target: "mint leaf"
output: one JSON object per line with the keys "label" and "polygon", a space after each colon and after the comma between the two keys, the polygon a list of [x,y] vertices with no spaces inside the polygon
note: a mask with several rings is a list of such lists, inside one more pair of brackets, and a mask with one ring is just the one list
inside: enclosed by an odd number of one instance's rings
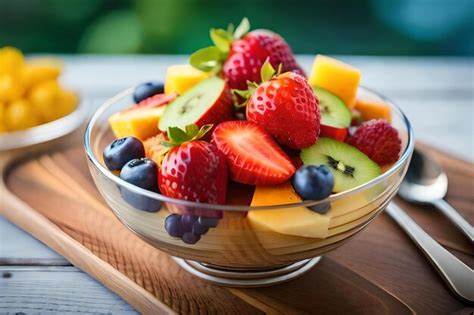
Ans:
{"label": "mint leaf", "polygon": [[269,59],[268,57],[263,65],[262,65],[260,74],[261,76],[261,81],[264,82],[265,82],[271,79],[275,73],[275,70],[269,61]]}
{"label": "mint leaf", "polygon": [[234,39],[239,39],[247,33],[250,29],[250,25],[249,21],[245,16],[237,27],[234,33]]}
{"label": "mint leaf", "polygon": [[202,71],[208,72],[209,71],[215,71],[219,68],[220,70],[220,62],[222,58],[221,56],[221,52],[216,46],[210,46],[205,48],[200,49],[193,53],[190,57],[190,64],[194,67]]}
{"label": "mint leaf", "polygon": [[195,124],[190,124],[185,127],[186,135],[187,133],[188,137],[192,139],[193,138],[198,134],[199,130],[198,126]]}
{"label": "mint leaf", "polygon": [[212,41],[219,50],[223,53],[228,53],[232,39],[233,41],[232,33],[228,33],[226,30],[222,29],[211,29],[210,32],[210,36]]}
{"label": "mint leaf", "polygon": [[169,127],[168,130],[168,136],[171,141],[172,144],[174,145],[178,145],[187,141],[191,140],[191,139],[186,133],[186,132],[178,127]]}

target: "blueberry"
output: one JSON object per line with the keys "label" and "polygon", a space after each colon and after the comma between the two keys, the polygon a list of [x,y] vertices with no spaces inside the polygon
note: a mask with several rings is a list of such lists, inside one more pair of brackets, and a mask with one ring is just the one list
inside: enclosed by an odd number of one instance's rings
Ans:
{"label": "blueberry", "polygon": [[202,217],[202,216],[198,218],[198,223],[199,221],[200,225],[205,226],[209,228],[214,228],[218,225],[218,221],[220,221],[216,218],[212,218]]}
{"label": "blueberry", "polygon": [[157,171],[158,169],[156,164],[154,161],[147,158],[142,158],[138,159],[134,159],[125,164],[122,169],[120,173],[120,178],[130,183],[142,188],[152,190],[156,189],[157,183]]}
{"label": "blueberry", "polygon": [[201,224],[199,221],[200,220],[198,220],[193,223],[192,232],[197,235],[202,235],[206,234],[209,230],[209,227]]}
{"label": "blueberry", "polygon": [[106,147],[103,153],[103,156],[105,164],[109,170],[119,170],[129,161],[133,159],[137,159],[145,157],[145,152],[144,147],[141,141],[136,138],[132,137],[124,137],[126,138],[115,139],[110,145]]}
{"label": "blueberry", "polygon": [[164,91],[164,86],[162,83],[154,81],[150,81],[150,82],[143,83],[137,86],[134,91],[133,96],[134,102],[138,103],[154,95],[165,92]]}
{"label": "blueberry", "polygon": [[182,237],[183,235],[183,231],[181,223],[181,216],[177,214],[172,214],[167,217],[166,218],[164,223],[165,229],[171,237]]}
{"label": "blueberry", "polygon": [[295,174],[292,181],[295,191],[305,200],[320,200],[328,197],[331,193],[334,186],[334,179],[333,175],[325,165],[318,166],[312,165],[303,165]]}
{"label": "blueberry", "polygon": [[181,219],[181,223],[184,231],[187,232],[193,231],[192,230],[194,222],[196,222],[198,218],[196,216],[189,214],[184,214]]}
{"label": "blueberry", "polygon": [[200,240],[201,236],[199,235],[197,235],[191,232],[185,232],[182,236],[182,241],[187,244],[193,244],[197,243]]}
{"label": "blueberry", "polygon": [[[124,187],[120,187],[121,196],[126,202],[137,209],[149,212],[156,212],[160,210],[162,206],[162,202],[158,200],[147,197],[136,193],[129,190]],[[158,193],[158,188],[156,187],[149,189],[150,190]]]}
{"label": "blueberry", "polygon": [[321,214],[325,214],[329,210],[331,206],[329,202],[322,202],[324,203],[314,205],[309,207],[309,209],[313,211]]}

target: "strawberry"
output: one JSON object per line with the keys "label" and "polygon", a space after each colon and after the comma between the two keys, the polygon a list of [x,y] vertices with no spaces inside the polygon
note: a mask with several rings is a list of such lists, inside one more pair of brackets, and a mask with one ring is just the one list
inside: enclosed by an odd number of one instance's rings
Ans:
{"label": "strawberry", "polygon": [[378,164],[381,165],[393,163],[398,160],[401,149],[401,142],[397,130],[384,120],[369,120],[371,121],[364,122],[347,141],[350,145],[354,146],[367,155],[371,159]]}
{"label": "strawberry", "polygon": [[170,127],[167,134],[171,141],[163,144],[171,147],[164,157],[159,171],[158,180],[159,189],[163,195],[174,198],[205,203],[225,204],[228,180],[228,171],[225,157],[214,144],[199,140],[208,131],[212,128],[212,125],[205,125],[199,131],[197,125],[188,125],[184,131],[176,127]]}
{"label": "strawberry", "polygon": [[294,149],[302,149],[313,145],[317,140],[320,130],[320,114],[318,101],[315,97],[311,88],[304,77],[292,72],[288,72],[272,77],[275,71],[269,63],[266,63],[262,66],[261,75],[263,83],[255,89],[247,101],[246,116],[248,120],[258,123],[280,143]]}
{"label": "strawberry", "polygon": [[199,50],[192,55],[190,61],[191,65],[201,70],[218,72],[222,70],[222,75],[227,81],[231,89],[237,89],[242,90],[247,88],[247,81],[254,82],[260,82],[259,70],[268,57],[271,63],[276,69],[281,63],[283,71],[291,71],[299,74],[304,75],[303,71],[297,63],[290,47],[281,36],[268,30],[256,30],[247,34],[250,27],[248,20],[244,18],[241,23],[234,32],[230,26],[228,30],[218,29],[211,29],[211,38],[215,45],[205,48]]}
{"label": "strawberry", "polygon": [[282,183],[288,180],[295,173],[295,168],[289,158],[267,132],[260,125],[247,121],[226,121],[217,126],[212,135],[212,141],[225,156],[227,160],[230,172],[231,179],[240,183],[254,185],[274,185]]}

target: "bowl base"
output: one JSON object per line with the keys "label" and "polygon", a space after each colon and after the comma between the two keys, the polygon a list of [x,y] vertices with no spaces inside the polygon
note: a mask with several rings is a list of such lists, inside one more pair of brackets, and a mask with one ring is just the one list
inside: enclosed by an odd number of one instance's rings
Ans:
{"label": "bowl base", "polygon": [[225,269],[211,265],[174,257],[172,258],[184,269],[195,276],[212,283],[225,286],[238,287],[258,287],[274,285],[280,283],[289,281],[302,275],[308,271],[320,261],[321,257],[316,257],[299,261],[295,263],[274,269],[264,270],[249,270]]}

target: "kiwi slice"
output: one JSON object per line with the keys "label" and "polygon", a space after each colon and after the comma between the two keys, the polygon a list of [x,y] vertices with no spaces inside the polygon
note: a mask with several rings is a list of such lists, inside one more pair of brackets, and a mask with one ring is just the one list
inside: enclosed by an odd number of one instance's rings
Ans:
{"label": "kiwi slice", "polygon": [[345,143],[329,138],[319,138],[315,144],[308,148],[302,150],[300,157],[304,164],[313,165],[327,165],[334,176],[334,186],[333,191],[337,193],[350,189],[363,184],[373,179],[381,174],[381,168],[363,153],[356,148]]}
{"label": "kiwi slice", "polygon": [[162,131],[167,131],[168,127],[178,127],[183,128],[188,125],[196,123],[207,114],[209,114],[214,106],[219,106],[218,103],[219,99],[225,88],[225,81],[217,77],[212,77],[202,81],[180,96],[167,106],[159,123],[159,129]]}
{"label": "kiwi slice", "polygon": [[319,87],[313,87],[314,94],[318,97],[321,115],[321,124],[334,127],[342,128],[346,128],[350,126],[352,118],[351,112],[343,101],[337,96],[333,94],[327,90]]}

